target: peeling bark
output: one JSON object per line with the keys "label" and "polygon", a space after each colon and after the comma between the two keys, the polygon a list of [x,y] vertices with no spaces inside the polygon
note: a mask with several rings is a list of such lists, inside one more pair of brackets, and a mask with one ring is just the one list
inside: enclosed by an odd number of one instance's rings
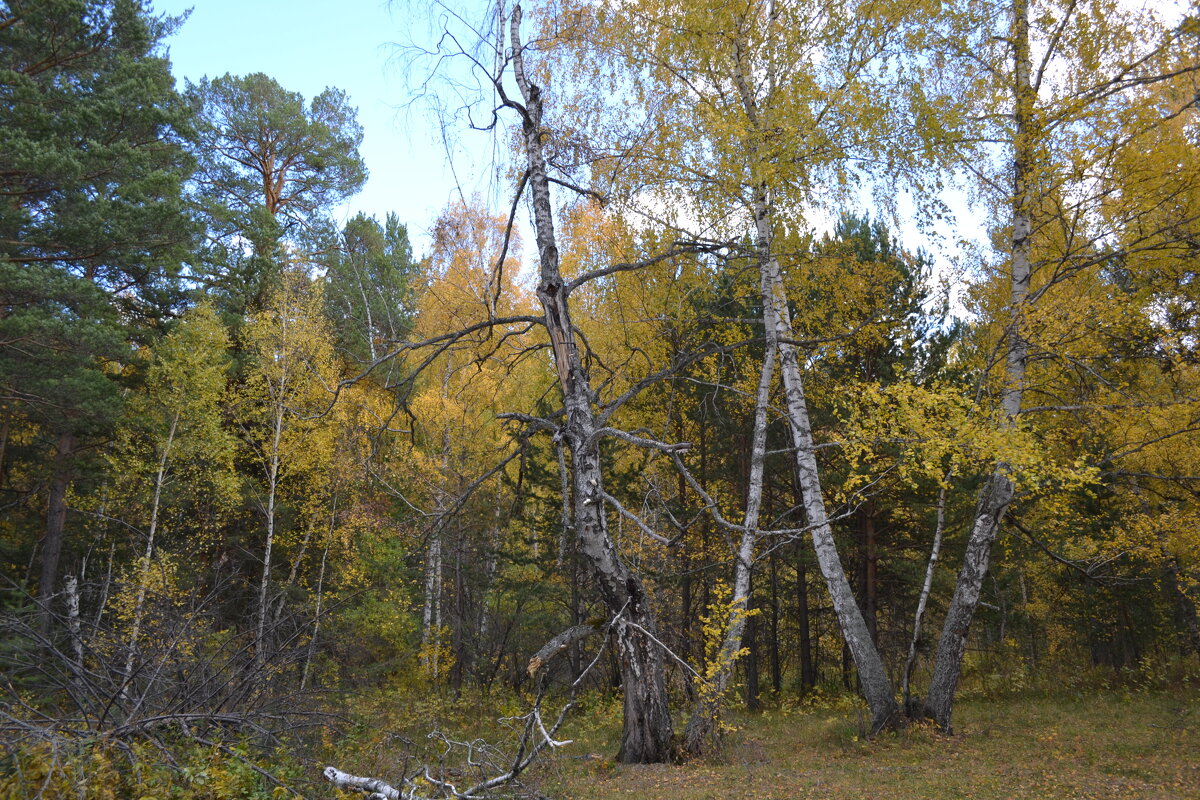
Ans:
{"label": "peeling bark", "polygon": [[618,554],[608,530],[604,502],[602,462],[592,401],[593,393],[581,361],[571,321],[568,294],[560,271],[547,172],[542,147],[543,100],[540,87],[530,81],[525,69],[523,47],[520,38],[521,6],[513,7],[509,31],[514,72],[524,105],[522,109],[522,139],[527,163],[539,261],[538,298],[541,304],[566,412],[560,435],[570,449],[574,524],[581,554],[590,566],[606,606],[615,615],[614,636],[624,695],[624,727],[618,761],[629,763],[665,762],[671,758],[672,724],[667,703],[662,652],[655,638],[655,616],[640,579],[631,571]]}

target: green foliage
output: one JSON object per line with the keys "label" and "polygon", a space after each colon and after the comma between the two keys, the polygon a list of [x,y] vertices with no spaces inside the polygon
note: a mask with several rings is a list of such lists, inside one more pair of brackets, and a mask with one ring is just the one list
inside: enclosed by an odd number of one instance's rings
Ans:
{"label": "green foliage", "polygon": [[109,424],[118,405],[112,369],[104,369],[103,360],[128,361],[124,340],[145,335],[142,326],[157,326],[180,299],[175,275],[194,233],[179,192],[192,164],[180,142],[190,119],[158,47],[171,23],[153,17],[134,0],[52,0],[48,2],[7,2],[0,11],[0,180],[0,304],[0,380],[4,393],[60,429],[67,426],[81,433]]}
{"label": "green foliage", "polygon": [[415,315],[415,293],[418,275],[406,229],[395,214],[388,214],[384,226],[361,213],[346,223],[342,236],[342,245],[327,264],[325,298],[326,310],[337,337],[339,353],[352,361],[372,363],[405,337],[412,328]]}
{"label": "green foliage", "polygon": [[209,244],[204,253],[203,280],[218,292],[221,304],[234,315],[262,309],[280,271],[293,262],[307,263],[312,253],[327,246],[332,237],[327,217],[331,208],[361,188],[367,172],[358,151],[363,132],[344,92],[328,88],[307,103],[300,94],[286,90],[267,74],[255,73],[245,76],[227,75],[190,84],[186,93],[196,113],[196,145],[199,161],[192,194],[209,226]]}

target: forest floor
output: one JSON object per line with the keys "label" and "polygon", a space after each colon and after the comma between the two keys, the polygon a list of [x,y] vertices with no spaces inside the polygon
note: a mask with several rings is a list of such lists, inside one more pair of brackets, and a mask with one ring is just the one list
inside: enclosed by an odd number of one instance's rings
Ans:
{"label": "forest floor", "polygon": [[585,713],[566,735],[576,738],[537,771],[536,788],[555,800],[595,800],[624,797],[679,800],[718,798],[869,800],[1068,798],[1200,798],[1200,695],[1195,690],[1131,694],[1112,692],[1080,696],[1017,696],[994,700],[964,700],[956,711],[956,735],[948,738],[923,725],[868,741],[860,735],[859,711],[844,704],[731,716],[739,730],[727,735],[722,751],[712,759],[681,765],[630,766],[613,763],[619,736],[619,714]]}

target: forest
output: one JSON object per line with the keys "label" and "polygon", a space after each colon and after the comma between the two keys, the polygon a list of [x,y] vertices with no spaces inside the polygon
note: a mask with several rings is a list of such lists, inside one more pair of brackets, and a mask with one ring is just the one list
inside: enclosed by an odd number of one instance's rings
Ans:
{"label": "forest", "polygon": [[[394,8],[436,20],[437,37],[403,52],[411,83],[446,109],[441,136],[492,137],[501,202],[459,192],[430,226],[427,247],[394,212],[342,214],[367,177],[355,100],[336,86],[307,98],[261,73],[175,82],[167,49],[187,20],[158,13],[148,0],[0,0],[0,798],[371,798],[865,796],[861,787],[762,786],[746,747],[767,747],[763,771],[803,758],[914,772],[1011,729],[1011,763],[1052,753],[1067,725],[1079,754],[1118,728],[1143,731],[1142,752],[1099,743],[1107,783],[1067,783],[989,794],[956,783],[876,797],[1200,797],[1200,10],[1113,0],[560,0]],[[698,778],[729,767],[734,784],[703,795]]]}

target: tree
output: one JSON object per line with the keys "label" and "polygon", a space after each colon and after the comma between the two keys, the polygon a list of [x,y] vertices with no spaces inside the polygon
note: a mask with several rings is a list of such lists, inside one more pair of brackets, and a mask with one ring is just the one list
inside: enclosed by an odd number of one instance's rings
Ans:
{"label": "tree", "polygon": [[657,641],[654,610],[641,580],[621,559],[608,532],[607,518],[602,500],[604,482],[597,417],[593,409],[594,394],[581,361],[575,331],[571,323],[568,286],[561,275],[542,137],[543,97],[541,88],[532,82],[524,61],[524,46],[520,40],[521,5],[515,5],[509,22],[513,73],[522,99],[506,101],[521,117],[521,136],[534,215],[539,268],[538,299],[542,306],[565,408],[562,435],[570,450],[574,524],[583,556],[589,563],[606,606],[614,616],[616,640],[624,693],[624,727],[618,760],[637,764],[667,761],[671,755],[672,726],[663,675],[663,654]]}
{"label": "tree", "polygon": [[66,498],[78,449],[91,436],[106,435],[120,405],[115,371],[104,365],[129,361],[127,339],[143,337],[179,301],[177,276],[183,251],[193,232],[181,198],[181,185],[192,166],[180,143],[188,118],[159,47],[174,23],[153,16],[135,0],[65,0],[18,2],[0,4],[0,196],[0,337],[0,381],[4,395],[53,438],[55,448],[42,549],[39,595],[45,607],[55,592],[66,522]]}
{"label": "tree", "polygon": [[267,662],[270,648],[267,638],[274,552],[281,529],[281,508],[287,491],[304,502],[305,486],[322,483],[320,476],[330,468],[334,426],[321,423],[322,414],[328,412],[331,389],[339,383],[331,342],[322,313],[323,302],[319,285],[313,284],[300,269],[285,270],[266,307],[251,318],[244,331],[245,346],[254,359],[238,405],[243,439],[260,473],[254,487],[264,524],[264,537],[255,613],[255,657],[260,666]]}
{"label": "tree", "polygon": [[[588,42],[569,56],[584,68],[577,102],[594,138],[564,151],[588,156],[593,183],[651,218],[660,217],[659,207],[682,207],[699,218],[694,227],[710,237],[728,232],[758,269],[763,326],[778,343],[783,400],[793,442],[792,453],[814,549],[873,715],[872,730],[897,722],[898,710],[891,684],[840,562],[821,483],[785,268],[794,265],[781,241],[789,229],[805,227],[808,209],[856,181],[858,164],[886,162],[897,172],[920,182],[938,150],[934,134],[938,121],[920,87],[891,78],[897,71],[919,68],[909,47],[919,40],[923,6],[847,2],[823,4],[758,3],[719,8],[651,2],[575,8],[563,35]],[[616,119],[602,111],[605,100],[589,88],[602,82],[614,83],[638,97],[655,99],[638,112]]]}
{"label": "tree", "polygon": [[[1055,310],[1047,300],[1061,283],[1082,280],[1117,256],[1108,230],[1091,225],[1099,214],[1111,214],[1114,203],[1136,215],[1138,186],[1114,187],[1110,180],[1121,153],[1137,144],[1149,129],[1195,103],[1192,97],[1165,109],[1147,108],[1133,100],[1139,88],[1200,68],[1193,63],[1180,69],[1170,58],[1195,32],[1189,24],[1167,31],[1150,12],[1122,11],[1107,1],[1042,5],[1026,0],[1017,0],[1000,15],[987,10],[988,20],[1009,19],[1008,30],[996,35],[971,14],[957,19],[976,35],[989,35],[990,46],[962,44],[966,74],[978,76],[964,96],[984,106],[977,118],[996,126],[976,135],[1005,143],[1005,161],[994,174],[981,174],[1008,223],[1003,251],[1004,307],[996,322],[1003,327],[989,364],[999,367],[997,376],[984,372],[985,387],[999,396],[998,429],[1015,436],[1028,426],[1023,401],[1027,392],[1054,397],[1029,369],[1031,360],[1052,362],[1072,358],[1053,341]],[[1030,480],[1009,459],[996,461],[980,492],[962,566],[944,623],[926,708],[944,730],[951,731],[952,711],[970,625],[979,602],[994,542],[1021,480]],[[1136,252],[1152,237],[1143,232],[1143,240],[1124,245]]]}
{"label": "tree", "polygon": [[338,349],[348,360],[370,365],[402,340],[412,327],[415,310],[417,271],[406,229],[395,214],[389,213],[383,227],[374,219],[360,213],[346,223],[342,235],[342,245],[330,255],[325,275],[325,292],[326,310],[338,339]]}
{"label": "tree", "polygon": [[344,92],[330,87],[307,103],[300,94],[283,89],[275,80],[259,72],[242,77],[227,75],[189,85],[186,94],[196,110],[196,151],[199,163],[193,194],[208,221],[210,244],[199,278],[219,290],[230,309],[237,314],[261,309],[275,278],[288,262],[327,247],[331,236],[326,216],[331,208],[361,189],[367,173],[358,151],[363,132]]}
{"label": "tree", "polygon": [[135,530],[144,530],[143,556],[135,563],[136,591],[131,617],[124,672],[125,686],[132,680],[147,597],[149,578],[161,541],[160,529],[165,509],[171,504],[173,484],[183,483],[189,500],[203,493],[215,497],[218,504],[229,504],[238,489],[233,469],[234,439],[222,424],[228,367],[229,336],[211,306],[201,305],[188,310],[176,328],[154,349],[143,389],[126,405],[126,417],[111,458],[119,492],[127,507],[140,508],[144,515],[127,520]]}

